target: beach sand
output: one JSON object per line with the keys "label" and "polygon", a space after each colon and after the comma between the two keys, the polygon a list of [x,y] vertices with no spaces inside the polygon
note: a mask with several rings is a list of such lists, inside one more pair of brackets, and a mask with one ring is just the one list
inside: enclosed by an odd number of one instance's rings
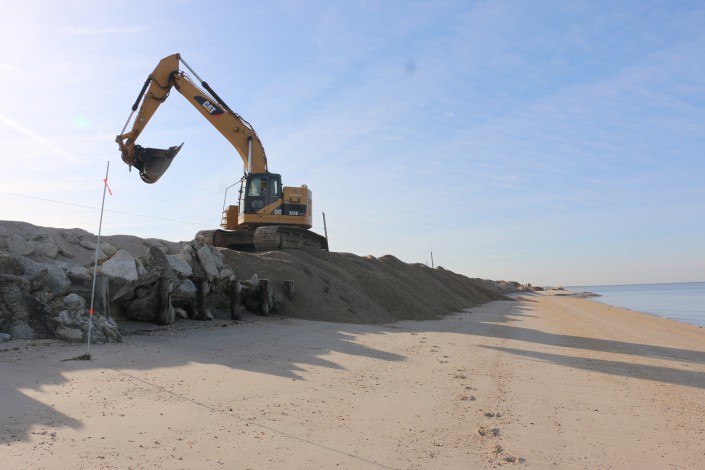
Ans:
{"label": "beach sand", "polygon": [[538,468],[705,468],[705,329],[548,291],[520,296],[517,301],[498,301],[433,321],[405,321],[389,325],[336,324],[279,317],[247,317],[241,322],[182,323],[153,333],[126,336],[121,344],[91,345],[91,361],[64,360],[86,353],[86,346],[52,341],[11,340],[0,344],[0,467],[11,469],[119,469],[418,468],[493,468],[499,466]]}

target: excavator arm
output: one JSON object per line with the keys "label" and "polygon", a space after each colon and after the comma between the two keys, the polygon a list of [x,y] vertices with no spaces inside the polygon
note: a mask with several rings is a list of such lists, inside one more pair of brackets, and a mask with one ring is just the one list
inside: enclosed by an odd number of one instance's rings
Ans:
{"label": "excavator arm", "polygon": [[[161,60],[147,80],[139,94],[121,134],[116,137],[123,161],[130,166],[138,169],[143,180],[148,183],[154,183],[163,175],[182,146],[167,149],[145,148],[135,143],[158,108],[168,97],[172,87],[184,96],[233,146],[243,160],[247,173],[264,173],[268,171],[267,160],[263,145],[252,126],[238,114],[232,111],[205,81],[201,81],[197,74],[181,59],[180,54],[174,54]],[[179,68],[181,62],[200,81],[203,88],[199,88],[185,72]],[[131,130],[125,133],[134,113],[139,109]]]}

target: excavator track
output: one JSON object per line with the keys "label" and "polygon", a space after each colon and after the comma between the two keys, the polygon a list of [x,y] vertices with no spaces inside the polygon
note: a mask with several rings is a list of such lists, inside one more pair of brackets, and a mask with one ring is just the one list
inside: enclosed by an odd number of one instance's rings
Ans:
{"label": "excavator track", "polygon": [[214,230],[203,230],[198,232],[195,238],[202,241],[207,244],[216,247],[226,248],[237,251],[252,252],[256,251],[254,236],[254,230],[225,230],[218,229]]}
{"label": "excavator track", "polygon": [[255,246],[257,251],[270,251],[286,249],[315,250],[328,250],[328,244],[325,238],[311,231],[297,227],[291,226],[264,226],[256,229],[254,237]]}
{"label": "excavator track", "polygon": [[196,235],[196,239],[200,240],[209,245],[240,251],[250,252],[261,251],[273,251],[287,249],[314,250],[328,250],[328,244],[326,238],[308,230],[293,226],[266,226],[251,230],[207,230],[199,231]]}

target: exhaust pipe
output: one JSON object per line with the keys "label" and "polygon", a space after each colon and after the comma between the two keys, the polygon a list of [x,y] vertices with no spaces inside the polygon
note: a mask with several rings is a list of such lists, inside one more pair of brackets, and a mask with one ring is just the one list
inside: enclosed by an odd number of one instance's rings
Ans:
{"label": "exhaust pipe", "polygon": [[252,136],[248,136],[247,138],[248,144],[248,153],[247,170],[248,174],[252,172]]}
{"label": "exhaust pipe", "polygon": [[141,179],[145,182],[151,184],[159,180],[161,176],[165,173],[174,158],[180,150],[184,143],[178,146],[173,146],[168,149],[145,148],[139,145],[135,145],[135,153],[134,166],[139,172]]}

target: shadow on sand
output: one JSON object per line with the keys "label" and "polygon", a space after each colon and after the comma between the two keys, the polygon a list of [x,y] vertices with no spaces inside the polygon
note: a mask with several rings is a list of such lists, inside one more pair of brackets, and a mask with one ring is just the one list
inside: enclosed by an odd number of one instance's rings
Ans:
{"label": "shadow on sand", "polygon": [[[321,367],[345,371],[343,366],[325,357],[332,353],[364,357],[383,361],[396,362],[405,360],[404,356],[364,346],[354,341],[360,336],[374,334],[386,334],[396,330],[382,326],[337,324],[315,322],[318,326],[311,328],[313,322],[273,317],[266,318],[252,317],[240,323],[221,321],[210,322],[185,330],[163,329],[126,337],[123,344],[92,345],[90,350],[92,359],[85,361],[66,360],[86,352],[86,345],[71,344],[58,341],[13,341],[0,345],[0,393],[5,406],[0,411],[0,443],[28,440],[33,427],[44,428],[68,427],[78,429],[83,426],[80,420],[56,411],[51,395],[40,402],[29,396],[25,391],[40,394],[49,386],[70,387],[70,372],[113,369],[128,376],[141,371],[183,366],[189,364],[212,364],[224,366],[220,373],[227,374],[228,369],[272,375],[293,380],[307,380],[302,374],[312,367]],[[87,408],[91,406],[92,397],[75,396],[76,400],[85,400]],[[247,387],[244,383],[242,388],[235,392],[236,396],[247,394]],[[47,364],[55,370],[47,377]]]}
{"label": "shadow on sand", "polygon": [[[32,428],[83,427],[81,420],[55,411],[50,394],[41,402],[28,396],[26,389],[41,394],[46,387],[70,385],[69,373],[94,370],[115,370],[127,374],[193,364],[213,364],[223,366],[222,375],[232,371],[247,371],[295,380],[305,380],[310,367],[322,367],[345,372],[345,368],[330,358],[332,353],[363,357],[388,362],[406,361],[406,356],[358,344],[357,339],[370,335],[385,335],[397,332],[444,332],[472,336],[503,339],[564,348],[662,359],[668,361],[705,364],[705,352],[630,342],[556,334],[520,326],[522,319],[533,317],[530,303],[524,299],[517,301],[503,301],[500,309],[475,309],[437,321],[407,321],[388,326],[310,322],[277,317],[253,317],[239,323],[217,321],[183,331],[168,328],[143,335],[127,336],[123,344],[96,345],[91,347],[91,361],[62,361],[85,351],[85,346],[56,342],[10,342],[0,345],[0,392],[6,405],[0,412],[0,443],[27,440]],[[573,355],[531,351],[513,347],[490,345],[485,348],[565,366],[631,378],[647,379],[705,389],[705,373],[674,367],[641,365],[626,361],[588,359]],[[85,400],[89,407],[91,397],[75,396],[76,400]],[[247,384],[233,393],[240,395],[247,391]],[[47,377],[47,364],[54,368],[53,375]]]}

